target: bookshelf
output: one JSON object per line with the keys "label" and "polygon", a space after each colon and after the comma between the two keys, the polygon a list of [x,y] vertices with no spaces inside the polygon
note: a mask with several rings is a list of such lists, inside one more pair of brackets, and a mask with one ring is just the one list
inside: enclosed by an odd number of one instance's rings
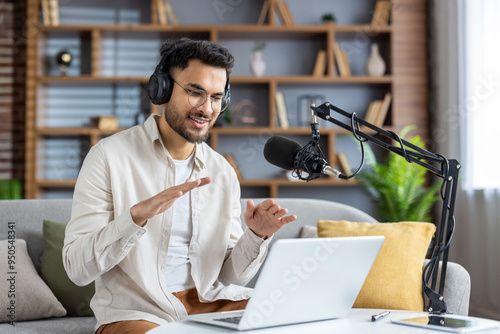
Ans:
{"label": "bookshelf", "polygon": [[[209,145],[224,154],[231,154],[242,169],[241,183],[243,195],[246,189],[257,188],[266,196],[280,197],[280,192],[291,187],[302,189],[344,186],[349,187],[356,186],[354,181],[342,181],[326,178],[307,183],[279,178],[273,166],[265,166],[263,175],[245,175],[245,160],[249,155],[257,157],[251,163],[258,164],[266,138],[279,133],[308,142],[311,130],[291,119],[289,129],[281,129],[276,104],[277,92],[284,92],[288,115],[294,115],[297,91],[304,90],[339,91],[340,101],[348,101],[348,96],[365,96],[363,105],[343,108],[362,115],[367,111],[370,100],[383,100],[386,93],[391,93],[392,101],[382,126],[396,131],[408,124],[417,124],[423,138],[427,138],[427,115],[425,33],[425,0],[412,1],[394,0],[390,25],[372,24],[369,20],[362,24],[301,24],[294,9],[297,2],[287,1],[289,14],[296,20],[291,24],[280,23],[275,2],[271,0],[266,22],[258,24],[264,2],[256,2],[254,12],[258,14],[254,23],[229,24],[184,24],[181,16],[178,24],[163,24],[152,14],[154,0],[149,4],[136,4],[150,21],[114,24],[70,24],[64,20],[64,7],[60,11],[59,25],[44,25],[38,0],[28,0],[29,37],[27,48],[26,155],[25,198],[56,197],[62,193],[71,195],[78,167],[88,148],[102,138],[134,125],[134,118],[138,111],[146,113],[159,111],[145,99],[145,88],[156,63],[157,47],[166,38],[186,36],[217,41],[227,46],[238,61],[239,43],[245,46],[261,39],[277,46],[270,53],[286,43],[293,48],[303,50],[289,68],[294,69],[308,62],[309,66],[288,73],[270,70],[262,77],[253,77],[243,70],[236,68],[231,80],[234,104],[240,99],[248,98],[256,102],[258,112],[258,122],[252,126],[219,126],[212,129]],[[349,59],[360,35],[382,44],[383,55],[387,62],[387,74],[380,77],[371,77],[353,70],[350,76],[340,76],[335,65],[334,45],[338,42],[345,48]],[[67,44],[71,47],[77,62],[67,76],[61,76],[47,62],[54,50]],[[348,135],[343,129],[325,126],[321,128],[322,145],[330,165],[336,165],[337,154],[343,150],[337,147],[338,137]],[[112,131],[102,131],[85,121],[91,117],[109,114],[111,108],[120,120],[119,128]],[[140,46],[147,42],[147,48],[151,48],[150,57],[143,64],[120,58],[124,51],[135,52],[129,45],[120,45],[124,41]],[[313,75],[316,57],[319,50],[325,51],[325,72],[321,75]],[[52,159],[60,159],[72,171],[55,173]],[[367,0],[368,8],[355,10],[373,11],[377,1]],[[75,111],[68,110],[71,116],[64,116],[64,107],[73,105]],[[181,2],[170,1],[174,9]],[[241,152],[230,150],[237,146]],[[67,140],[69,144],[59,144]],[[345,91],[354,93],[340,94]]]}

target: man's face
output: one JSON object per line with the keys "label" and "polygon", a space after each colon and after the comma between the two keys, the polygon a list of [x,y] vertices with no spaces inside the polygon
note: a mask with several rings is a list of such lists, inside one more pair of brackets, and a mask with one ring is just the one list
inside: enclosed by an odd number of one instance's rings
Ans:
{"label": "man's face", "polygon": [[[183,71],[175,71],[171,74],[174,80],[173,85],[172,97],[165,107],[163,112],[166,121],[172,129],[189,143],[200,143],[208,139],[210,129],[214,124],[219,114],[213,111],[210,97],[220,98],[224,95],[224,91],[226,80],[226,73],[225,69],[213,67],[202,63],[198,60],[191,60]],[[206,92],[208,97],[206,101],[200,106],[194,108],[188,101],[189,93],[182,88],[183,87],[187,90],[202,90]]]}

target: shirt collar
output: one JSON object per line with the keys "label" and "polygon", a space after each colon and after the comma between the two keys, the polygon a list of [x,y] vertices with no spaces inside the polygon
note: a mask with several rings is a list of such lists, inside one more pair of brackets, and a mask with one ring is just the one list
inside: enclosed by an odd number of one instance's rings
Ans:
{"label": "shirt collar", "polygon": [[[148,118],[144,123],[144,126],[153,146],[153,149],[155,149],[156,142],[158,141],[163,149],[167,152],[163,143],[158,127],[158,121],[161,116],[156,114],[151,114]],[[195,144],[194,165],[195,169],[201,170],[205,168],[206,164],[205,160],[206,158],[206,148],[204,143],[199,144]],[[167,154],[168,158],[171,159],[170,154]]]}

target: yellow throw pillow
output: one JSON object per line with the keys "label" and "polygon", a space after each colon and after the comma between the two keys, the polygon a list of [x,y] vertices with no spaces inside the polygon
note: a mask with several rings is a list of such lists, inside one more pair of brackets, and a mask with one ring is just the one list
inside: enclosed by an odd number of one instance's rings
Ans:
{"label": "yellow throw pillow", "polygon": [[360,308],[392,309],[418,311],[423,311],[424,307],[422,288],[422,269],[426,253],[436,228],[434,224],[417,222],[381,223],[356,223],[345,221],[318,221],[318,237],[373,236],[380,235],[385,236],[385,241],[357,298],[353,307]]}

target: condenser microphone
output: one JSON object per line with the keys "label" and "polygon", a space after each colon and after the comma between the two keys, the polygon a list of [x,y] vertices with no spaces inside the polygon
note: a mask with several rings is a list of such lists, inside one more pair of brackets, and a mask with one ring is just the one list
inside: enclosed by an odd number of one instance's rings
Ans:
{"label": "condenser microphone", "polygon": [[[270,163],[280,168],[293,171],[302,179],[300,176],[303,171],[311,175],[324,175],[333,176],[338,178],[342,175],[339,171],[329,166],[327,162],[319,153],[308,150],[307,147],[303,147],[298,143],[282,136],[272,136],[266,143],[264,149],[264,158]],[[309,176],[308,180],[312,178]]]}

